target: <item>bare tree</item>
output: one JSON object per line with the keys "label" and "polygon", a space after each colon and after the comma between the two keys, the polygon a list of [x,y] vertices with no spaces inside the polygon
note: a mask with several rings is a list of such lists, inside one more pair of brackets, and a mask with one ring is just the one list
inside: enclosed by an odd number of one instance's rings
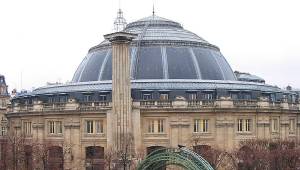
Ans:
{"label": "bare tree", "polygon": [[131,168],[133,153],[133,148],[132,150],[133,142],[133,135],[130,133],[128,133],[124,135],[123,147],[121,149],[117,151],[117,158],[119,158],[119,163],[122,165],[123,169],[124,170],[129,169]]}
{"label": "bare tree", "polygon": [[3,144],[3,150],[2,150],[4,158],[5,166],[8,169],[17,170],[21,169],[18,167],[25,167],[21,165],[25,162],[25,147],[26,143],[25,136],[24,134],[19,134],[15,131],[11,131],[5,136]]}
{"label": "bare tree", "polygon": [[210,163],[211,166],[215,168],[218,163],[220,160],[219,158],[222,152],[222,151],[217,148],[214,148],[201,142],[201,136],[199,135],[192,135],[189,141],[192,146],[192,148],[194,151],[195,152],[201,156]]}
{"label": "bare tree", "polygon": [[238,163],[239,169],[245,170],[247,169],[278,170],[289,170],[296,169],[300,164],[300,151],[299,144],[294,141],[283,141],[277,140],[279,141],[263,140],[248,140],[241,143],[241,148],[234,153],[238,159]]}
{"label": "bare tree", "polygon": [[104,157],[107,169],[110,170],[111,170],[113,160],[116,159],[116,151],[111,147],[110,147],[106,149]]}
{"label": "bare tree", "polygon": [[72,154],[72,145],[64,144],[63,142],[59,143],[45,140],[45,141],[33,143],[32,148],[33,146],[33,157],[35,158],[34,163],[36,169],[39,169],[48,170],[53,163],[58,165],[53,165],[57,168],[63,169],[63,165],[68,154],[69,158],[67,159],[72,159],[73,155]]}
{"label": "bare tree", "polygon": [[143,161],[141,160],[145,159],[146,154],[146,150],[144,148],[140,147],[141,148],[138,148],[135,155],[137,160],[139,161]]}

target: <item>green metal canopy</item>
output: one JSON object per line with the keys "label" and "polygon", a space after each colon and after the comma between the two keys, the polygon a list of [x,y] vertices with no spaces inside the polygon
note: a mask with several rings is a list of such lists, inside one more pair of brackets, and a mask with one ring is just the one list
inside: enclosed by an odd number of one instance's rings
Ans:
{"label": "green metal canopy", "polygon": [[209,163],[199,155],[196,153],[188,149],[183,147],[184,148],[166,148],[158,149],[154,151],[145,158],[138,166],[137,170],[156,170],[160,168],[164,167],[168,165],[175,165],[183,168],[187,170],[213,170],[213,169]]}

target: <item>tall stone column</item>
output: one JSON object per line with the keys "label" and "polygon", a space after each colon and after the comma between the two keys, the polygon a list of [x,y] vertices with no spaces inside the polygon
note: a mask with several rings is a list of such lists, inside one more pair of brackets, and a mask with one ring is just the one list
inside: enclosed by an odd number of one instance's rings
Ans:
{"label": "tall stone column", "polygon": [[113,138],[112,143],[113,147],[119,151],[126,152],[125,150],[132,145],[133,138],[132,133],[132,118],[131,111],[132,107],[131,94],[130,69],[129,44],[137,35],[124,32],[117,32],[103,36],[112,43],[112,115],[111,119],[113,120],[112,133]]}

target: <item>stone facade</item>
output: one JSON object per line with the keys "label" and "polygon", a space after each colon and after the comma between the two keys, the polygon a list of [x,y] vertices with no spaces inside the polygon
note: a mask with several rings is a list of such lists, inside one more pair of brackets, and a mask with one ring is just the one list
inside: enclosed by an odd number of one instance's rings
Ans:
{"label": "stone facade", "polygon": [[[152,146],[177,147],[178,144],[191,147],[195,145],[207,145],[230,152],[239,147],[239,142],[248,139],[281,139],[300,140],[300,129],[299,104],[294,107],[287,107],[290,105],[284,102],[275,107],[270,103],[267,104],[262,101],[255,101],[256,107],[242,107],[230,99],[214,101],[208,105],[203,103],[191,105],[191,102],[181,98],[180,100],[170,101],[155,101],[154,103],[132,102],[132,121],[135,126],[133,130],[136,148],[136,153],[143,151],[145,152]],[[112,103],[102,103],[102,106],[96,107],[97,104],[93,102],[84,105],[70,99],[62,105],[58,106],[54,104],[50,107],[38,101],[34,103],[31,109],[19,105],[11,108],[8,117],[10,130],[23,131],[22,123],[27,122],[31,122],[31,132],[25,137],[32,140],[45,141],[51,141],[60,145],[62,143],[72,146],[72,150],[71,154],[72,160],[65,160],[65,168],[81,167],[77,169],[83,169],[86,164],[86,147],[91,146],[99,146],[104,147],[105,152],[110,145],[109,138],[115,130],[109,124],[109,115],[112,114]],[[87,133],[86,128],[86,120],[101,120],[103,131],[100,133]],[[49,121],[62,121],[62,133],[58,134],[49,134]],[[207,124],[206,128],[202,123],[197,124],[198,120],[207,120]],[[247,124],[244,120],[250,120]]]}
{"label": "stone facade", "polygon": [[7,91],[7,86],[5,81],[5,77],[2,75],[0,75],[0,122],[0,137],[1,139],[4,134],[5,136],[7,123],[5,115],[8,103],[9,103],[9,99],[10,97]]}

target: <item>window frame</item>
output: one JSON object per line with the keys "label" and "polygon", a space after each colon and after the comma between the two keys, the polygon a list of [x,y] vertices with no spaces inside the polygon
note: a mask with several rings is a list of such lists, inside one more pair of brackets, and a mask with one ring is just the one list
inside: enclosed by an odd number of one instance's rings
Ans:
{"label": "window frame", "polygon": [[165,93],[167,92],[163,93],[160,93],[159,95],[159,99],[163,101],[165,101],[169,100],[169,93]]}
{"label": "window frame", "polygon": [[146,121],[147,130],[145,131],[149,134],[165,134],[166,132],[165,133],[166,127],[165,129],[166,125],[166,119],[162,118],[150,118],[152,119],[148,119],[144,120]]}
{"label": "window frame", "polygon": [[278,127],[280,127],[279,118],[277,117],[272,117],[271,120],[271,131],[274,133],[278,133],[280,128]]}
{"label": "window frame", "polygon": [[99,97],[99,101],[103,102],[107,101],[107,94],[100,94]]}
{"label": "window frame", "polygon": [[[149,100],[153,100],[153,94],[151,93],[142,93],[142,100],[146,100],[144,101]],[[146,98],[146,96],[147,96],[147,97]]]}
{"label": "window frame", "polygon": [[296,118],[290,118],[289,121],[289,132],[291,133],[295,133],[296,131]]}
{"label": "window frame", "polygon": [[206,118],[197,118],[192,121],[194,122],[193,129],[193,133],[209,133],[210,131],[209,125],[210,119]]}
{"label": "window frame", "polygon": [[32,134],[32,122],[29,120],[23,120],[22,123],[22,133],[26,136],[31,136]]}
{"label": "window frame", "polygon": [[102,119],[85,119],[84,122],[84,134],[89,135],[99,135],[104,134],[104,120]]}
{"label": "window frame", "polygon": [[237,118],[236,126],[238,128],[236,129],[237,133],[252,133],[253,131],[253,118],[250,118],[247,117],[243,118]]}
{"label": "window frame", "polygon": [[51,136],[52,135],[63,135],[63,130],[64,132],[63,125],[63,120],[51,119],[49,120],[47,120],[47,134]]}

